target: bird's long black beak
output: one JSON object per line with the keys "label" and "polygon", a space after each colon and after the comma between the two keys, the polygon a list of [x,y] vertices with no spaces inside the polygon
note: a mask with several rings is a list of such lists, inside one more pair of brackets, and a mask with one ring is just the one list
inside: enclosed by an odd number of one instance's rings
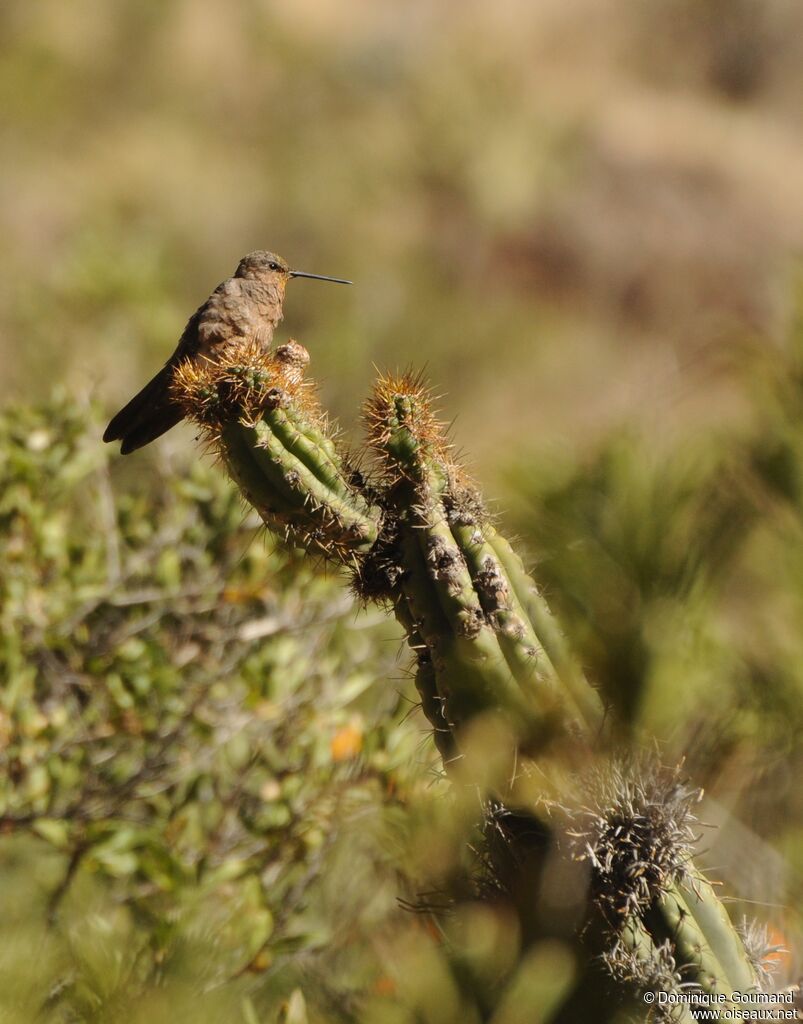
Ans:
{"label": "bird's long black beak", "polygon": [[290,277],[296,277],[320,280],[349,285],[354,283],[351,281],[334,277],[309,273],[293,270],[288,272]]}

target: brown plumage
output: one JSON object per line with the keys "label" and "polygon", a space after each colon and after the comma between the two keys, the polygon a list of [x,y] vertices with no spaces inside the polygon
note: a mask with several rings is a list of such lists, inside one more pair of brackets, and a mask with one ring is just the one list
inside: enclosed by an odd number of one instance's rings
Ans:
{"label": "brown plumage", "polygon": [[347,284],[352,282],[291,270],[284,259],[268,251],[256,251],[243,258],[232,277],[221,283],[189,320],[174,352],[153,379],[112,418],[103,436],[105,442],[121,440],[121,454],[127,454],[147,444],[169,430],[183,418],[183,414],[170,399],[169,387],[175,368],[185,360],[215,359],[246,342],[256,342],[269,350],[275,328],[281,321],[286,284],[290,277],[310,277]]}

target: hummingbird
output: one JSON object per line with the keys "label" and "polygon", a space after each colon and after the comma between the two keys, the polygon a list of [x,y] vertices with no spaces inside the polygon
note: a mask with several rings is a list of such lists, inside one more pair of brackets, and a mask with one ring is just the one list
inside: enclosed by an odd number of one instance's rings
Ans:
{"label": "hummingbird", "polygon": [[121,440],[121,454],[127,454],[151,442],[173,427],[183,418],[183,413],[170,398],[170,385],[174,369],[185,360],[212,360],[246,342],[258,341],[268,352],[277,325],[281,322],[286,285],[290,278],[307,278],[351,285],[347,280],[290,269],[286,260],[270,251],[257,250],[243,257],[232,276],[220,284],[190,318],[173,353],[159,372],[112,418],[103,435],[104,442]]}

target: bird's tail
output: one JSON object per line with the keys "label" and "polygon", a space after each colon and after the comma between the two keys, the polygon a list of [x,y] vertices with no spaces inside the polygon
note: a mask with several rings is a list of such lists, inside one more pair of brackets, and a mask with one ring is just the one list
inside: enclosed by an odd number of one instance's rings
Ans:
{"label": "bird's tail", "polygon": [[173,368],[169,363],[112,418],[102,437],[105,442],[121,440],[121,454],[127,454],[147,444],[169,430],[183,418],[181,411],[170,402],[168,390]]}

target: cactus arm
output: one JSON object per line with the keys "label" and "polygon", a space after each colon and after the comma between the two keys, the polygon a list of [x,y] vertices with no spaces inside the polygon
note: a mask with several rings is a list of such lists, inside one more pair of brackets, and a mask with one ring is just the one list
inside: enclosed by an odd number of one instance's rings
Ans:
{"label": "cactus arm", "polygon": [[302,379],[308,356],[302,346],[290,342],[271,355],[254,343],[224,354],[219,361],[181,363],[174,374],[170,393],[186,414],[200,424],[212,445],[221,453],[231,474],[270,528],[280,527],[297,544],[341,563],[351,564],[356,556],[369,552],[379,536],[382,514],[348,478],[332,440],[326,433],[326,421],[310,394],[310,387]]}
{"label": "cactus arm", "polygon": [[[662,970],[660,949],[637,915],[631,915],[624,924],[618,936],[619,941],[631,956],[629,970],[639,975],[638,981],[641,992],[680,991],[676,978],[667,975],[665,968]],[[672,1009],[672,1024],[696,1024],[696,1020],[688,1004],[678,1003]],[[637,980],[631,977],[630,981]]]}
{"label": "cactus arm", "polygon": [[410,528],[418,543],[437,597],[452,632],[459,637],[481,636],[487,629],[482,608],[463,557],[451,533],[440,501],[445,481],[435,467],[431,467],[417,495],[421,505],[416,511]]}
{"label": "cactus arm", "polygon": [[294,505],[283,497],[274,484],[273,475],[267,476],[254,457],[255,439],[252,430],[235,421],[231,421],[222,426],[217,438],[217,445],[229,472],[247,499],[266,521],[277,515],[289,515],[294,511]]}
{"label": "cactus arm", "polygon": [[532,714],[510,675],[492,631],[480,623],[472,612],[477,597],[471,592],[466,608],[443,581],[433,577],[431,562],[426,555],[426,527],[411,527],[402,530],[402,552],[406,570],[402,579],[402,587],[411,612],[430,651],[438,682],[438,690],[451,724],[458,726],[476,713],[497,708],[509,710],[518,720],[530,718]]}
{"label": "cactus arm", "polygon": [[673,886],[669,891],[661,895],[654,905],[644,916],[645,924],[656,945],[668,940],[671,945],[680,971],[686,981],[692,982],[705,993],[723,992],[724,971],[714,952],[708,944],[677,887]]}
{"label": "cactus arm", "polygon": [[[536,657],[548,645],[542,641],[522,597],[526,584],[512,580],[509,565],[534,589],[522,566],[486,522],[478,496],[451,459],[442,426],[433,414],[428,393],[418,378],[381,378],[365,410],[369,444],[379,460],[402,535],[414,537],[421,556],[414,556],[407,540],[403,544],[409,576],[404,586],[414,607],[418,591],[423,636],[431,651],[442,694],[448,697],[451,719],[456,700],[466,699],[466,711],[475,701],[509,711],[529,727],[556,717],[576,716],[565,700],[565,686],[550,688],[549,679],[563,680],[569,669],[550,671],[550,655]],[[580,717],[602,720],[597,697],[582,677],[573,698],[581,710]],[[433,591],[442,615],[437,625],[431,607],[428,616],[419,594],[424,587]],[[491,543],[492,536],[504,550],[508,565]],[[453,672],[453,687],[443,673]],[[588,710],[592,700],[598,715]]]}
{"label": "cactus arm", "polygon": [[285,409],[278,406],[265,412],[263,418],[269,425],[272,431],[287,449],[316,476],[324,486],[342,497],[348,496],[351,492],[344,478],[342,463],[328,438],[319,430],[290,408]]}
{"label": "cactus arm", "polygon": [[310,469],[282,444],[280,439],[273,431],[272,424],[267,418],[256,423],[254,427],[256,446],[253,450],[254,457],[258,465],[264,468],[267,476],[273,474],[276,485],[289,499],[299,502],[299,511],[310,505],[315,509],[323,510],[342,526],[344,533],[351,531],[362,541],[356,547],[369,549],[377,537],[376,523],[368,517],[366,504],[360,495],[351,495],[348,500],[343,498],[341,489],[332,489],[320,480]]}
{"label": "cactus arm", "polygon": [[433,730],[433,740],[446,768],[456,755],[454,737],[444,716],[443,703],[438,691],[436,674],[431,659],[425,652],[417,661],[415,680],[416,689],[420,697],[422,709]]}
{"label": "cactus arm", "polygon": [[415,620],[404,597],[399,597],[395,603],[395,611],[397,619],[404,628],[407,636],[408,644],[415,653],[416,661],[415,685],[421,701],[422,711],[432,727],[435,745],[441,755],[444,765],[448,764],[455,754],[454,739],[444,712],[444,702],[438,690],[436,674],[429,649],[418,631]]}
{"label": "cactus arm", "polygon": [[616,981],[637,985],[641,991],[682,991],[701,994],[698,1006],[712,1012],[712,1019],[734,1004],[733,995],[759,986],[749,952],[713,886],[694,865],[698,820],[694,811],[703,794],[682,776],[680,767],[665,769],[646,753],[638,758],[610,765],[605,773],[590,776],[591,801],[577,816],[571,835],[581,858],[592,863],[592,895],[603,915],[611,946],[602,956]]}
{"label": "cactus arm", "polygon": [[416,539],[409,530],[402,530],[400,537],[400,547],[404,570],[401,581],[402,590],[417,630],[429,648],[437,651],[439,640],[449,633],[449,622],[433,589],[429,584],[426,561]]}
{"label": "cactus arm", "polygon": [[691,982],[704,992],[724,995],[729,999],[734,991],[746,991],[756,987],[756,980],[737,934],[724,908],[708,882],[696,873],[686,881],[676,883],[660,896],[653,907],[644,916],[645,924],[656,942],[668,940],[671,944],[684,981]]}
{"label": "cactus arm", "polygon": [[474,585],[486,616],[495,624],[499,642],[510,668],[523,688],[538,699],[543,699],[545,685],[554,693],[555,674],[551,664],[543,654],[538,638],[497,556],[485,538],[485,526],[462,524],[453,524],[451,530],[468,565]]}
{"label": "cactus arm", "polygon": [[263,422],[259,421],[252,426],[237,424],[225,427],[229,437],[239,428],[246,433],[244,439],[248,447],[250,460],[262,475],[270,489],[286,507],[293,511],[305,512],[305,505],[312,504],[316,507],[320,507],[321,487],[314,487],[311,493],[307,487],[311,474],[303,472],[296,459],[283,448]]}
{"label": "cactus arm", "polygon": [[685,904],[711,949],[715,951],[731,989],[741,992],[756,988],[757,980],[744,951],[744,946],[724,906],[717,896],[712,884],[698,874],[685,882],[682,889]]}
{"label": "cactus arm", "polygon": [[488,623],[463,554],[451,531],[443,505],[443,497],[448,485],[448,474],[436,463],[426,463],[424,469],[424,482],[417,490],[422,506],[416,510],[423,520],[421,527],[412,527],[425,561],[429,578],[450,626],[457,671],[467,673],[467,679],[475,678],[476,690],[487,690],[497,707],[511,711],[523,722],[533,719],[535,710],[522,691],[511,671],[497,633]]}
{"label": "cactus arm", "polygon": [[570,651],[562,631],[532,579],[525,569],[522,561],[509,544],[492,526],[488,525],[484,530],[487,541],[502,565],[520,603],[526,610],[534,631],[547,657],[589,726],[594,729],[599,728],[603,720],[604,710],[599,694],[591,687]]}

